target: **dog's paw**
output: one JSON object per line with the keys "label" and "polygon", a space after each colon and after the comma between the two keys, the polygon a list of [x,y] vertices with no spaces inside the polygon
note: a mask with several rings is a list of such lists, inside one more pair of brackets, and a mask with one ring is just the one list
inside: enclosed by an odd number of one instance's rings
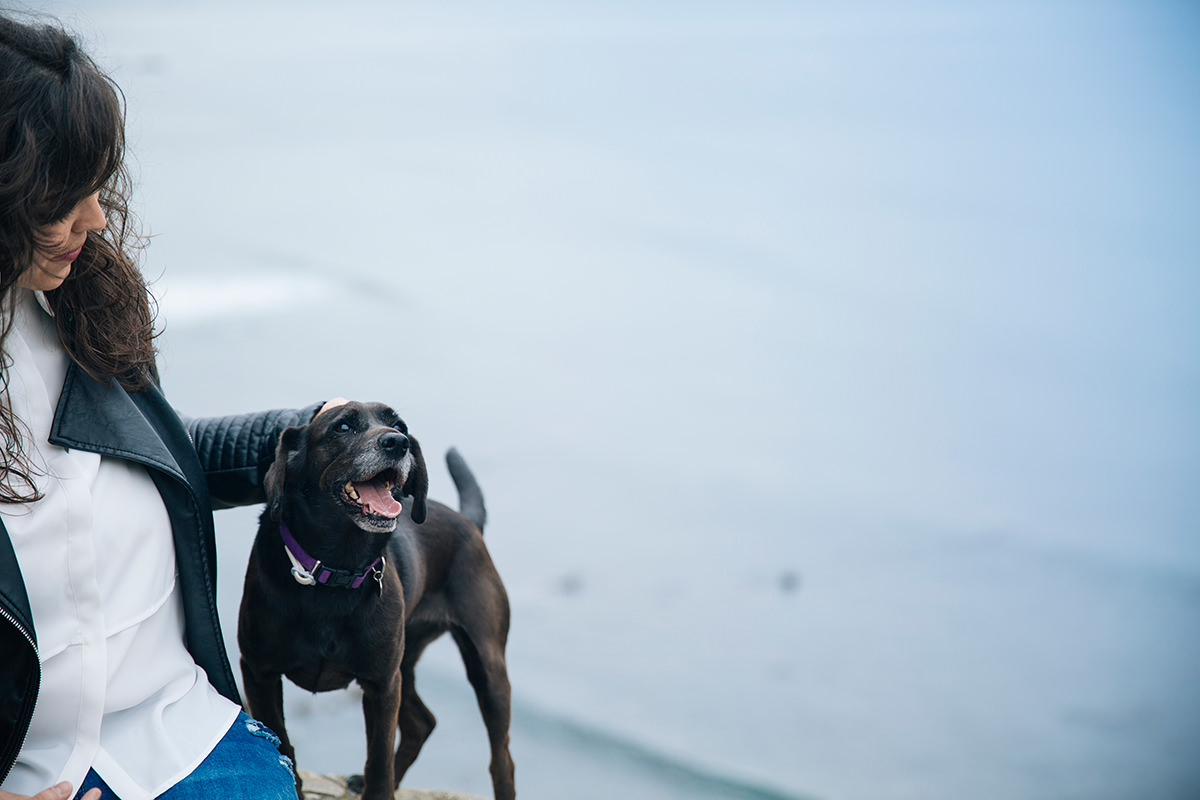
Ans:
{"label": "dog's paw", "polygon": [[346,780],[346,788],[355,794],[361,795],[365,785],[365,781],[363,775],[359,774],[349,776]]}

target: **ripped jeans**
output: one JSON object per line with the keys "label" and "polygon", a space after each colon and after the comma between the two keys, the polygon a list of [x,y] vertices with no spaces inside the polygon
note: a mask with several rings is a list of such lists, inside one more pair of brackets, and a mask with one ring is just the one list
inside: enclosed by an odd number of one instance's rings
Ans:
{"label": "ripped jeans", "polygon": [[[190,774],[159,796],[156,800],[202,800],[209,797],[215,800],[297,800],[291,761],[278,751],[279,740],[271,730],[242,712],[208,757]],[[77,800],[88,790],[99,787],[102,791],[102,800],[120,800],[94,770],[89,771],[76,796]]]}

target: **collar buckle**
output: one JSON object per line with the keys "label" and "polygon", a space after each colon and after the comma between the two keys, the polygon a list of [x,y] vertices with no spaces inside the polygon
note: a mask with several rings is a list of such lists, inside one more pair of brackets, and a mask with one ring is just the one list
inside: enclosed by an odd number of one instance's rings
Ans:
{"label": "collar buckle", "polygon": [[[305,586],[321,585],[338,588],[359,588],[370,575],[378,584],[380,593],[382,594],[385,561],[382,555],[359,573],[322,566],[322,561],[314,559],[305,552],[284,524],[280,522],[279,529],[284,546],[285,552],[292,564],[291,574],[298,584]],[[310,561],[312,566],[306,566]]]}

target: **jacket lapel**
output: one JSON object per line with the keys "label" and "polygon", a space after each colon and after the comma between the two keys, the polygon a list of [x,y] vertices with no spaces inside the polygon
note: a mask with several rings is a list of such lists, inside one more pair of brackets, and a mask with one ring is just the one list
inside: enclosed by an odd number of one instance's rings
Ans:
{"label": "jacket lapel", "polygon": [[50,444],[127,459],[157,468],[186,483],[184,472],[158,433],[128,393],[115,381],[104,384],[96,381],[72,361],[69,366],[57,406],[49,437]]}

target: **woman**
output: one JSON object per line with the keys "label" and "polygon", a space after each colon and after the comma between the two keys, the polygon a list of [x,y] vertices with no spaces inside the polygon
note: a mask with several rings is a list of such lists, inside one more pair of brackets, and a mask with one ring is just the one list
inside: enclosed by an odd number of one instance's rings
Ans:
{"label": "woman", "polygon": [[153,320],[147,290],[130,252],[123,150],[123,112],[119,92],[66,33],[54,25],[26,24],[0,14],[0,410],[0,800],[32,796],[42,800],[76,798],[295,798],[290,764],[278,754],[272,734],[243,714],[216,617],[212,508],[262,502],[261,480],[283,427],[310,421],[319,408],[182,422],[156,386]]}

